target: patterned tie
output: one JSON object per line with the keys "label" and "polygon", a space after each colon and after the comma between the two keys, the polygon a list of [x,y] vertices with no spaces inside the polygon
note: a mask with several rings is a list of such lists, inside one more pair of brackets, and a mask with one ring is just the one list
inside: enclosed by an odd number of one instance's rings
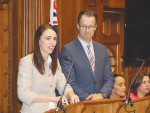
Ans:
{"label": "patterned tie", "polygon": [[90,44],[88,44],[87,49],[88,47],[87,51],[88,55],[88,58],[90,62],[93,73],[94,73],[95,68],[95,64],[94,57],[90,48]]}

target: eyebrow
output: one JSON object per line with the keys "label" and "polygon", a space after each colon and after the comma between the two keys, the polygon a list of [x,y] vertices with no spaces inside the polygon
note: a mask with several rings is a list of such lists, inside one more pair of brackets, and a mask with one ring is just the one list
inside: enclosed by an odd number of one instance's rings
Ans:
{"label": "eyebrow", "polygon": [[53,37],[51,36],[45,36],[48,37]]}
{"label": "eyebrow", "polygon": [[123,84],[126,82],[120,82],[118,84],[124,83]]}

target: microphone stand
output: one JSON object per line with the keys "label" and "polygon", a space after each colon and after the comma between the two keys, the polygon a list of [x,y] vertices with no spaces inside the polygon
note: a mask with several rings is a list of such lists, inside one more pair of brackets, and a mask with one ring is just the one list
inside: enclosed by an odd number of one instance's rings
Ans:
{"label": "microphone stand", "polygon": [[63,106],[62,103],[62,98],[64,94],[68,81],[70,77],[71,71],[74,63],[72,59],[71,63],[72,61],[72,64],[68,75],[64,89],[62,94],[57,104],[57,107],[55,113],[58,113],[59,108],[61,108],[61,111],[63,111],[63,113],[66,113],[66,111]]}
{"label": "microphone stand", "polygon": [[129,111],[126,110],[127,104],[128,102],[130,106],[133,107],[133,104],[131,103],[130,92],[131,87],[138,75],[143,66],[145,62],[143,59],[143,62],[139,70],[132,81],[129,88],[126,98],[125,107],[125,111],[128,112],[135,112],[135,110]]}

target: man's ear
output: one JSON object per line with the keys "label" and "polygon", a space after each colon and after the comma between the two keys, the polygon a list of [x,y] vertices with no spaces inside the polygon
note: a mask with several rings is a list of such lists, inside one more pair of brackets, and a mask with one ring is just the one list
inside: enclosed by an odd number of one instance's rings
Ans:
{"label": "man's ear", "polygon": [[97,25],[96,23],[95,29],[96,31]]}
{"label": "man's ear", "polygon": [[78,23],[77,24],[77,28],[79,31],[79,27],[80,27]]}

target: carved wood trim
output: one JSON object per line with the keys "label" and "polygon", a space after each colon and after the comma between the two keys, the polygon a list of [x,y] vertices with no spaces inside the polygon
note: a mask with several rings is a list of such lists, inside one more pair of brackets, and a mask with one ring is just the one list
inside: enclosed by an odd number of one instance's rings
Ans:
{"label": "carved wood trim", "polygon": [[3,4],[1,2],[0,4],[0,10],[4,9],[3,8]]}
{"label": "carved wood trim", "polygon": [[113,0],[108,0],[108,7],[115,8],[125,8],[125,0],[119,0],[121,1]]}
{"label": "carved wood trim", "polygon": [[98,19],[97,23],[97,27],[96,34],[95,33],[96,38],[95,41],[99,43],[103,43],[103,37],[102,39],[103,35],[103,5],[100,0],[96,0],[96,4],[99,4],[96,6],[96,10],[95,8],[97,15],[98,13],[97,21]]}
{"label": "carved wood trim", "polygon": [[0,2],[4,3],[8,3],[12,0],[1,0]]}
{"label": "carved wood trim", "polygon": [[7,10],[8,8],[8,4],[4,4],[0,3],[0,10]]}
{"label": "carved wood trim", "polygon": [[89,0],[88,5],[91,6],[95,6],[96,4],[96,0]]}
{"label": "carved wood trim", "polygon": [[[134,109],[138,110],[138,108],[134,107],[136,104],[141,103],[141,106],[144,102],[144,105],[146,109],[145,108],[146,112],[144,113],[148,113],[150,105],[150,104],[148,104],[149,99],[150,101],[150,96],[148,96],[146,97],[133,100],[131,100],[132,105],[133,103],[133,107],[130,107],[129,103],[128,105],[127,103],[127,110],[132,110],[133,108],[134,111]],[[125,109],[124,108],[123,106],[125,105],[125,102],[124,102],[122,103],[121,103],[117,109],[116,113],[120,113],[121,109]],[[130,108],[128,108],[129,105]],[[140,110],[139,112],[141,113]],[[147,107],[146,108],[146,106],[147,106]],[[139,108],[140,108],[140,107],[139,106]],[[123,111],[124,111],[125,110],[123,110]],[[143,113],[143,112],[142,111],[142,113]],[[132,109],[131,109],[131,108],[132,108]]]}
{"label": "carved wood trim", "polygon": [[37,28],[42,24],[43,24],[43,20],[42,15],[43,17],[42,13],[43,15],[42,8],[42,0],[24,0],[23,3],[23,35],[22,42],[23,40],[22,52],[22,56],[24,56],[31,52],[33,49],[34,35]]}
{"label": "carved wood trim", "polygon": [[[9,83],[8,82],[9,77],[8,76],[8,7],[4,7],[5,4],[3,4],[3,9],[5,9],[1,11],[1,17],[2,15],[1,24],[1,36],[2,46],[1,53],[0,53],[2,57],[1,58],[1,63],[2,65],[0,65],[1,66],[2,66],[1,68],[2,73],[1,73],[0,77],[1,75],[1,95],[0,93],[1,98],[1,102],[2,106],[0,106],[2,109],[2,111],[0,111],[1,112],[8,112],[8,95],[9,91],[8,86]],[[6,6],[8,6],[7,4]]]}
{"label": "carved wood trim", "polygon": [[149,104],[146,109],[146,113],[149,113],[150,111],[150,104]]}
{"label": "carved wood trim", "polygon": [[106,36],[107,37],[103,37],[103,44],[106,45],[116,45],[120,43],[120,37]]}
{"label": "carved wood trim", "polygon": [[[22,34],[22,27],[23,23],[22,18],[23,12],[22,8],[23,0],[14,0],[10,2],[10,13],[11,17],[10,15],[11,21],[10,25],[11,29],[10,27],[11,36],[10,49],[11,49],[10,54],[11,59],[10,66],[10,81],[11,91],[10,98],[11,96],[10,100],[11,104],[10,105],[10,112],[15,113],[19,113],[19,112],[21,108],[21,104],[19,100],[18,101],[17,92],[17,80],[18,70],[18,66],[21,56],[22,58],[21,54],[22,50],[21,52],[22,42],[21,43]],[[9,113],[8,111],[7,113]]]}
{"label": "carved wood trim", "polygon": [[8,4],[8,112],[12,111],[9,109],[13,106],[10,105],[12,105],[11,101],[12,103],[11,99],[12,91],[11,93],[12,89],[12,88],[10,84],[11,84],[11,82],[12,78],[10,72],[11,68],[10,64],[11,66],[11,51],[10,53],[11,49],[10,45],[11,41],[11,23],[10,25],[11,21],[11,13],[10,4]]}

